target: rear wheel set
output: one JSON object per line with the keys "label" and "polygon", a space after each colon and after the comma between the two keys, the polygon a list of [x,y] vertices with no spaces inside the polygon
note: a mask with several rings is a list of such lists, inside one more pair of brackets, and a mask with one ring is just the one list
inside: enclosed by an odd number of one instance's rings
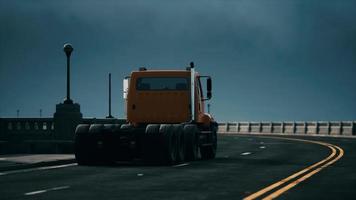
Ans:
{"label": "rear wheel set", "polygon": [[91,149],[89,143],[88,137],[87,136],[89,129],[90,125],[85,124],[81,124],[77,126],[75,133],[75,157],[79,165],[87,165],[92,162],[91,161],[91,160],[89,152]]}
{"label": "rear wheel set", "polygon": [[198,141],[197,136],[198,130],[196,125],[186,125],[184,126],[180,124],[149,124],[146,129],[144,142],[143,155],[145,161],[149,162],[153,162],[170,165],[174,164],[178,164],[187,161],[192,161],[198,159]]}
{"label": "rear wheel set", "polygon": [[198,159],[199,146],[198,129],[196,125],[193,124],[189,124],[184,126],[184,139],[185,153],[185,157],[187,161],[193,161],[197,159]]}
{"label": "rear wheel set", "polygon": [[85,124],[81,124],[77,126],[75,134],[75,157],[79,165],[88,165],[109,164],[113,163],[115,159],[115,149],[112,148],[115,146],[110,143],[115,142],[115,133],[117,133],[120,128],[120,124],[91,124],[93,125]]}
{"label": "rear wheel set", "polygon": [[145,135],[143,141],[143,152],[142,152],[144,160],[149,163],[160,164],[166,164],[168,165],[176,163],[177,161],[179,149],[178,140],[178,128],[170,124],[149,124],[146,128]]}
{"label": "rear wheel set", "polygon": [[[216,151],[216,130],[212,126],[211,131],[208,135],[208,144],[200,144],[199,137],[200,133],[196,124],[150,124],[145,127],[139,129],[126,124],[122,125],[118,124],[94,124],[90,125],[82,124],[77,126],[75,137],[75,156],[79,165],[86,165],[109,164],[119,160],[129,160],[136,157],[140,158],[149,163],[169,165],[182,163],[186,161],[193,161],[199,159],[199,150],[202,159],[211,159],[215,157]],[[135,155],[132,155],[131,143],[136,147]],[[122,148],[122,144],[129,146]],[[135,137],[130,139],[130,135]]]}

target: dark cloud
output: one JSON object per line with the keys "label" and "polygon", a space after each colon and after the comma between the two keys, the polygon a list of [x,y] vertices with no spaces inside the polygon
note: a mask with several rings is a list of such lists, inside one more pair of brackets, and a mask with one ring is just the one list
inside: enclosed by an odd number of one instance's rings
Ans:
{"label": "dark cloud", "polygon": [[13,116],[19,107],[24,115],[33,116],[42,107],[49,116],[54,112],[54,104],[59,102],[65,94],[65,62],[62,47],[63,43],[68,41],[74,44],[73,61],[73,99],[81,103],[84,116],[106,116],[106,77],[108,72],[112,72],[115,86],[114,107],[116,116],[123,117],[123,102],[121,98],[121,78],[137,67],[144,65],[153,68],[172,68],[183,67],[193,60],[197,63],[199,70],[214,77],[214,98],[212,108],[218,120],[319,120],[356,119],[356,95],[353,91],[356,86],[356,36],[356,5],[355,1],[281,0],[264,1],[260,0],[220,1],[211,0],[167,2],[162,0],[146,1],[142,0],[101,2],[76,0],[77,1],[0,1],[0,41],[1,45],[0,60],[0,88],[2,96],[0,100],[0,116]]}

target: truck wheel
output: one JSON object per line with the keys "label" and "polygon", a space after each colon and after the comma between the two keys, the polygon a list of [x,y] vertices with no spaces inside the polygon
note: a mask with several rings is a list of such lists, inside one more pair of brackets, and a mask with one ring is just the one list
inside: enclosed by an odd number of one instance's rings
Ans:
{"label": "truck wheel", "polygon": [[184,126],[184,135],[185,153],[185,159],[188,161],[193,161],[197,159],[198,157],[198,140],[197,135],[198,137],[198,129],[196,125],[192,124],[189,124]]}
{"label": "truck wheel", "polygon": [[114,164],[115,162],[118,158],[119,153],[120,153],[117,148],[117,145],[120,141],[120,136],[119,138],[121,124],[104,124],[101,131],[99,130],[97,134],[98,135],[97,139],[99,139],[98,142],[102,140],[102,145],[101,149],[97,149],[99,150],[99,159],[102,164]]}
{"label": "truck wheel", "polygon": [[162,153],[162,160],[163,164],[167,164],[170,165],[175,163],[177,159],[177,138],[175,133],[173,130],[173,126],[169,124],[162,124],[159,131],[160,133],[163,150]]}
{"label": "truck wheel", "polygon": [[200,151],[202,159],[207,160],[207,159],[211,159],[215,158],[216,154],[217,144],[217,135],[216,130],[212,130],[211,141],[211,145],[207,146],[202,146],[200,147]]}
{"label": "truck wheel", "polygon": [[185,153],[186,155],[185,148],[184,133],[183,126],[179,124],[175,124],[174,126],[173,124],[173,132],[175,132],[177,140],[177,153],[176,157],[177,163],[183,163],[185,160]]}
{"label": "truck wheel", "polygon": [[89,125],[87,124],[81,124],[77,126],[75,133],[75,144],[74,142],[75,148],[75,157],[77,161],[78,165],[88,165],[90,162],[90,156],[88,152],[89,148],[89,134],[88,136]]}
{"label": "truck wheel", "polygon": [[123,124],[120,126],[120,130],[128,130],[133,128],[134,127],[130,124]]}
{"label": "truck wheel", "polygon": [[158,150],[159,133],[160,125],[158,124],[151,124],[147,125],[143,139],[143,143],[141,144],[143,145],[142,150],[142,154],[144,161],[149,162],[150,162],[154,161],[157,156],[159,151]]}
{"label": "truck wheel", "polygon": [[104,130],[105,132],[104,125],[102,124],[91,124],[89,130],[89,134],[91,139],[91,143],[90,148],[88,152],[90,153],[91,161],[93,165],[96,164],[107,164],[108,162],[108,156],[105,151],[105,146],[107,146],[107,145],[104,140],[103,136]]}

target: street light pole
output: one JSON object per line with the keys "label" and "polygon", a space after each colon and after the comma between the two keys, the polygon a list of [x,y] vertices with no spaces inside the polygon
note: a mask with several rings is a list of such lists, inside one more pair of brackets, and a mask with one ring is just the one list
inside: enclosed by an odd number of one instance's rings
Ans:
{"label": "street light pole", "polygon": [[73,50],[73,48],[71,44],[67,43],[68,44],[65,44],[63,49],[67,57],[67,94],[66,98],[64,102],[66,104],[73,104],[73,102],[70,98],[70,57]]}
{"label": "street light pole", "polygon": [[107,118],[113,118],[113,116],[111,114],[111,73],[109,73],[109,116],[108,114]]}

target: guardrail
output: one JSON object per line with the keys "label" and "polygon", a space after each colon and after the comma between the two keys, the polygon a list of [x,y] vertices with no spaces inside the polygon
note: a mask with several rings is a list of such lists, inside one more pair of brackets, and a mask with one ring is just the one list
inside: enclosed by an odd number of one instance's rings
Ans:
{"label": "guardrail", "polygon": [[26,139],[51,139],[55,131],[54,126],[53,118],[0,118],[0,139],[15,139],[19,138]]}
{"label": "guardrail", "polygon": [[219,127],[218,132],[221,133],[280,133],[306,135],[330,135],[335,136],[339,135],[350,136],[356,136],[356,121],[311,121],[307,122],[231,122],[219,123]]}
{"label": "guardrail", "polygon": [[[0,118],[0,140],[24,140],[28,139],[33,140],[43,140],[58,139],[55,134],[56,134],[56,128],[57,128],[55,123],[54,118]],[[81,123],[89,124],[96,123],[102,124],[109,123],[123,123],[126,121],[122,119],[111,118],[113,119],[107,119],[101,118],[103,119],[91,118],[85,118],[81,120]],[[62,139],[66,139],[71,140],[74,138],[72,137],[68,138],[59,138]]]}
{"label": "guardrail", "polygon": [[[54,118],[0,118],[0,154],[17,153],[69,153],[73,152],[74,129],[69,132],[71,133],[63,133],[59,126],[71,126],[65,123],[57,124]],[[104,118],[99,119],[95,118],[84,118],[79,121],[79,123],[90,124],[96,123],[96,124],[125,123],[127,120],[112,118],[108,119]]]}

